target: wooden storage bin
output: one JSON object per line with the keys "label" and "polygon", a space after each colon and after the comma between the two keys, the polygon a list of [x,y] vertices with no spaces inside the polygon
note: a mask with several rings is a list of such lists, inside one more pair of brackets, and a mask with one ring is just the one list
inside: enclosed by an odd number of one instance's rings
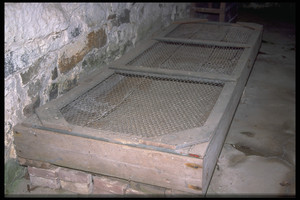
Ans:
{"label": "wooden storage bin", "polygon": [[156,37],[142,43],[111,64],[89,78],[61,97],[51,101],[36,109],[36,113],[29,118],[14,127],[14,141],[18,157],[50,163],[56,165],[163,187],[186,192],[200,194],[206,193],[214,169],[229,127],[261,43],[262,31],[262,25],[250,23],[239,23],[235,24],[208,22],[200,22],[194,19],[190,19],[173,24]]}

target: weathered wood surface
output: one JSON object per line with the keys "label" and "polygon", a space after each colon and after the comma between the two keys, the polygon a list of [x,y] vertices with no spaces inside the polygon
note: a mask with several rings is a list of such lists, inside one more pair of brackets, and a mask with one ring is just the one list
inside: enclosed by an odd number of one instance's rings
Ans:
{"label": "weathered wood surface", "polygon": [[228,47],[245,48],[249,48],[252,47],[248,44],[239,43],[227,42],[209,40],[190,39],[192,38],[186,39],[179,38],[165,37],[155,37],[154,39],[159,41],[166,42],[182,43],[187,44],[207,45],[211,46]]}
{"label": "weathered wood surface", "polygon": [[222,114],[222,119],[220,123],[219,123],[215,132],[207,147],[204,159],[203,174],[203,193],[206,193],[218,158],[221,151],[232,120],[240,99],[245,86],[249,77],[250,72],[252,68],[259,49],[260,47],[262,35],[262,26],[256,26],[260,31],[251,38],[251,41],[254,45],[249,49],[245,53],[242,57],[239,63],[242,67],[238,68],[241,70],[240,75],[237,80],[236,85],[232,94],[230,98],[230,103],[226,108],[226,109]]}
{"label": "weathered wood surface", "polygon": [[185,156],[177,155],[123,145],[106,142],[48,131],[31,128],[23,125],[17,125],[14,129],[15,142],[17,155],[24,158],[50,163],[61,166],[117,177],[160,186],[184,191],[194,193],[201,193],[202,183],[202,159]]}
{"label": "weathered wood surface", "polygon": [[217,80],[218,81],[235,81],[235,80],[232,76],[224,74],[220,74],[207,72],[200,72],[188,71],[178,70],[166,69],[154,67],[136,66],[130,65],[124,66],[126,65],[118,65],[120,66],[115,65],[110,68],[113,69],[118,72],[123,72],[132,74],[143,75],[152,75],[169,78],[176,78],[180,80],[202,80],[214,82]]}

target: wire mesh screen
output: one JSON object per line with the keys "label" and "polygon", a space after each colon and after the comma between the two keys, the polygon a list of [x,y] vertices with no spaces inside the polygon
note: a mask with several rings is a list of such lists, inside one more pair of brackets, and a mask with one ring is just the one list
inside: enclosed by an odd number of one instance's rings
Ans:
{"label": "wire mesh screen", "polygon": [[182,43],[168,42],[158,42],[146,50],[141,54],[125,65],[141,66],[153,68],[162,68],[167,69],[187,71],[202,72],[207,72],[227,74],[231,74],[235,68],[239,59],[243,52],[244,48],[224,47],[206,45],[186,44]]}
{"label": "wire mesh screen", "polygon": [[226,26],[222,25],[210,24],[197,24],[194,23],[190,24],[181,24],[168,34],[167,33],[167,37],[181,38],[185,38],[205,40],[219,41],[228,42],[243,43],[247,43],[250,37],[253,32],[251,29],[243,27]]}
{"label": "wire mesh screen", "polygon": [[185,81],[173,79],[149,77],[133,75],[115,73],[104,81],[85,93],[77,99],[67,105],[60,110],[67,122],[81,126],[110,131],[113,133],[131,135],[145,137],[153,137],[180,131],[196,127],[203,126],[208,117],[220,94],[223,87],[223,83],[208,83],[196,81]]}

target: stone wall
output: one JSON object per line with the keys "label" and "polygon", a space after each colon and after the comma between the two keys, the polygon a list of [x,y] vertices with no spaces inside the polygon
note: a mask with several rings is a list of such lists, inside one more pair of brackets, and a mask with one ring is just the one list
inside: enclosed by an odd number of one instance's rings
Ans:
{"label": "stone wall", "polygon": [[45,103],[60,96],[77,85],[80,77],[93,72],[96,68],[100,68],[118,58],[142,40],[149,37],[154,33],[169,25],[173,20],[189,17],[189,3],[5,3],[5,103],[5,160],[16,157],[13,145],[12,127],[16,124],[32,114],[36,108]]}

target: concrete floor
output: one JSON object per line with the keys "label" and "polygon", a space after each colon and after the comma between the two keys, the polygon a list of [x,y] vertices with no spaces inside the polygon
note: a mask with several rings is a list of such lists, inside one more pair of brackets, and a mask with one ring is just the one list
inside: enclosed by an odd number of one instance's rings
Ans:
{"label": "concrete floor", "polygon": [[243,13],[238,20],[258,23],[264,25],[263,39],[260,51],[257,57],[252,71],[236,112],[219,158],[218,165],[215,170],[208,191],[207,196],[226,195],[226,196],[265,195],[295,195],[295,81],[295,26],[289,23],[275,20],[255,13]]}
{"label": "concrete floor", "polygon": [[[246,12],[240,12],[238,21],[254,22],[264,25],[263,42],[239,105],[237,109],[221,153],[208,190],[207,196],[229,196],[278,195],[282,196],[291,195],[295,195],[295,50],[295,24],[274,19],[256,13]],[[14,194],[25,195],[66,195],[74,193],[61,190],[52,190],[48,188],[37,187],[28,192],[27,187],[29,180],[25,178],[19,181]]]}

